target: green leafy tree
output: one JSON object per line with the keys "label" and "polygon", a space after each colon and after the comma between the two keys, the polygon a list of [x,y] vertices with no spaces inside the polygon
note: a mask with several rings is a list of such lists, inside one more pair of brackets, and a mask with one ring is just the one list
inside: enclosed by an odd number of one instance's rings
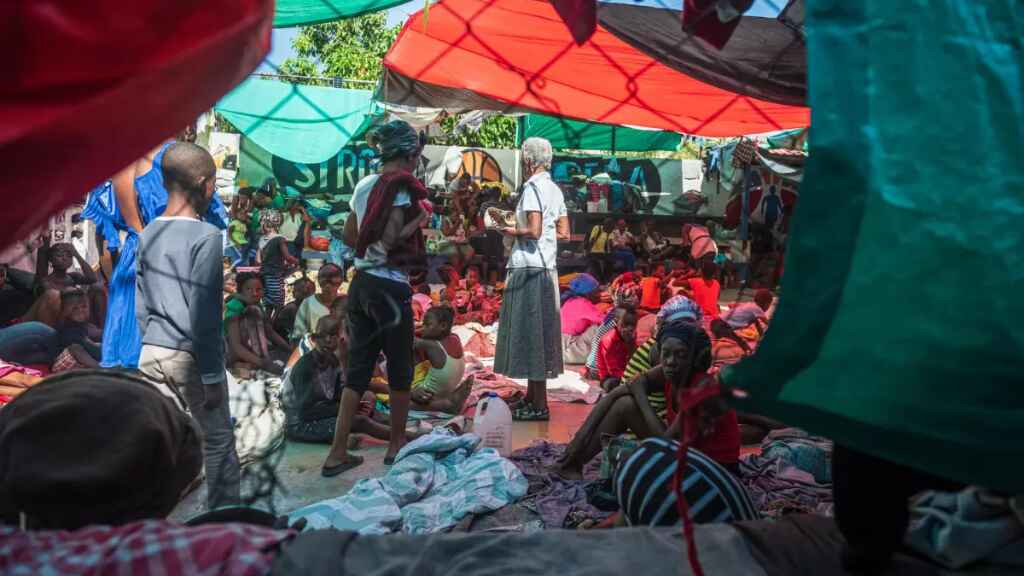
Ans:
{"label": "green leafy tree", "polygon": [[493,116],[485,119],[478,131],[456,131],[455,128],[460,116],[451,116],[442,121],[441,125],[443,136],[433,139],[433,143],[437,144],[470,147],[497,148],[515,148],[516,124],[516,118],[504,116]]}
{"label": "green leafy tree", "polygon": [[[383,58],[400,31],[400,26],[387,27],[386,13],[381,12],[350,19],[303,27],[293,41],[295,56],[287,59],[279,66],[279,74],[293,77],[289,79],[297,83],[355,88],[372,88],[364,82],[345,82],[341,80],[378,82],[383,74]],[[516,122],[514,118],[497,116],[486,119],[478,131],[454,131],[458,116],[447,118],[442,124],[443,136],[433,139],[433,143],[472,147],[507,148],[515,146]]]}
{"label": "green leafy tree", "polygon": [[379,12],[355,18],[303,27],[292,43],[297,56],[286,59],[280,67],[280,73],[284,75],[337,78],[348,80],[360,80],[376,82],[383,73],[382,59],[396,38],[401,27],[387,27],[386,13]]}

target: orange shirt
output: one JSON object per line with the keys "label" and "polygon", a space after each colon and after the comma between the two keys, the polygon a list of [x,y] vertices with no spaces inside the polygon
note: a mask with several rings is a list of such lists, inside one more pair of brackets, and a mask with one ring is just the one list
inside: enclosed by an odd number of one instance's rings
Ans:
{"label": "orange shirt", "polygon": [[706,280],[703,278],[690,278],[687,282],[693,294],[693,299],[695,303],[699,305],[705,318],[712,318],[717,317],[720,313],[718,303],[720,292],[720,286],[718,281],[714,279],[710,280]]}
{"label": "orange shirt", "polygon": [[645,277],[640,281],[641,293],[640,307],[649,310],[658,310],[661,306],[661,283],[659,278],[655,277]]}

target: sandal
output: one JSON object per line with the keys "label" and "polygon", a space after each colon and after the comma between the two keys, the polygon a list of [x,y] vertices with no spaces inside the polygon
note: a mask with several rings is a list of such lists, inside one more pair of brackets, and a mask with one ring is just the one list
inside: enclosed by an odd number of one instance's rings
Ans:
{"label": "sandal", "polygon": [[340,464],[328,467],[326,466],[322,467],[321,473],[323,477],[328,478],[340,475],[346,471],[353,469],[359,466],[363,463],[363,458],[355,455],[348,455],[347,459]]}
{"label": "sandal", "polygon": [[527,404],[518,408],[513,411],[513,421],[548,421],[550,418],[550,413],[548,409],[537,409]]}

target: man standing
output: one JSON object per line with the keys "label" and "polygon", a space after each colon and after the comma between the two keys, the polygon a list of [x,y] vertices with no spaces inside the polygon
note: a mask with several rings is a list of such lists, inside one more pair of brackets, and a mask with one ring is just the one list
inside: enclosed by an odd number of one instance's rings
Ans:
{"label": "man standing", "polygon": [[137,313],[143,345],[138,368],[149,378],[182,390],[191,413],[203,430],[205,465],[208,484],[208,505],[209,509],[238,504],[240,499],[239,466],[227,397],[222,331],[223,303],[222,235],[216,227],[200,220],[200,215],[206,213],[214,193],[215,163],[207,151],[191,143],[179,142],[169,146],[163,154],[162,170],[164,185],[168,194],[166,210],[145,227],[139,239],[137,262]]}

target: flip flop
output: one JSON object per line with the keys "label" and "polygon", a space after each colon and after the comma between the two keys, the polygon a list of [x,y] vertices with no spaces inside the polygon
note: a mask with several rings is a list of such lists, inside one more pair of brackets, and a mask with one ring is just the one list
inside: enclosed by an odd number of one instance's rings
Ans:
{"label": "flip flop", "polygon": [[548,409],[539,410],[531,406],[525,406],[513,411],[513,421],[550,421],[550,413]]}
{"label": "flip flop", "polygon": [[394,465],[395,461],[395,457],[386,457],[383,462],[385,466],[390,466]]}
{"label": "flip flop", "polygon": [[326,478],[337,476],[351,469],[353,469],[359,466],[363,463],[363,458],[355,455],[348,455],[347,459],[340,464],[329,467],[323,467],[321,471],[322,476]]}

